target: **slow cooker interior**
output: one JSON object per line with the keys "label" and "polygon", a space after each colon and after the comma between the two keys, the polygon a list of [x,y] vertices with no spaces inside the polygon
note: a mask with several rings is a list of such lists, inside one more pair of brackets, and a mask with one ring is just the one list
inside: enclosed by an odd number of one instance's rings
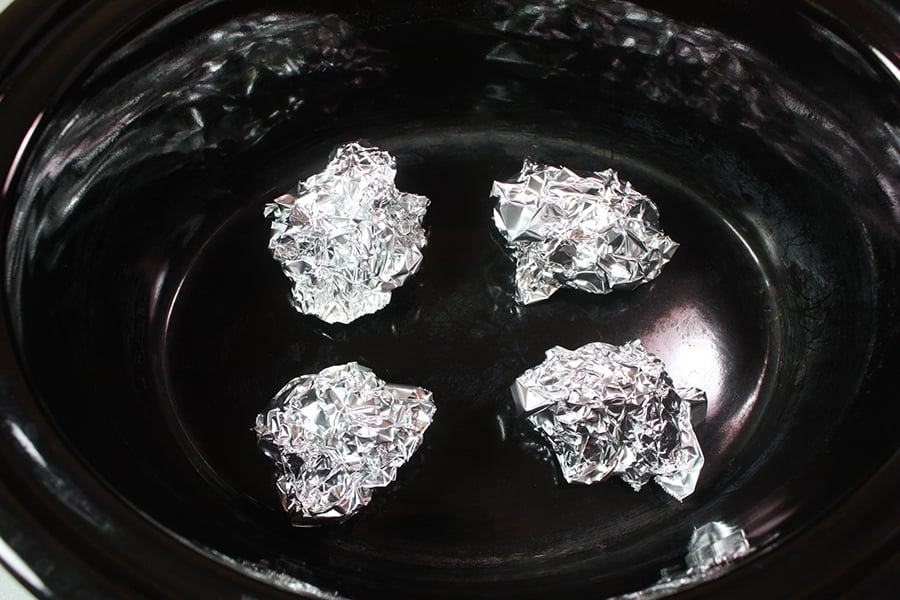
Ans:
{"label": "slow cooker interior", "polygon": [[[888,123],[897,108],[876,91],[896,84],[816,22],[793,12],[765,33],[743,14],[673,16],[628,3],[560,2],[479,2],[460,8],[267,3],[251,10],[234,3],[191,3],[142,25],[142,33],[120,41],[48,113],[22,176],[7,250],[8,296],[21,356],[35,393],[73,449],[106,484],[154,522],[202,551],[342,593],[423,596],[625,593],[654,583],[661,569],[679,564],[692,528],[717,519],[745,529],[755,548],[763,549],[807,527],[875,470],[896,446],[897,403],[885,401],[884,347],[895,335],[897,214],[890,208],[899,173]],[[696,493],[681,504],[650,485],[638,494],[617,480],[589,487],[567,485],[511,410],[510,383],[554,344],[573,348],[591,341],[621,343],[636,337],[665,360],[676,383],[708,391],[710,415],[698,432],[707,461]],[[398,187],[431,197],[424,267],[383,311],[346,326],[328,326],[289,307],[287,283],[268,254],[262,204],[322,168],[333,146],[359,138],[377,144],[399,158]],[[352,359],[370,366],[385,380],[420,384],[434,392],[439,415],[415,458],[360,516],[340,526],[294,530],[279,506],[268,462],[257,449],[251,423],[276,390],[291,377]],[[665,230],[682,245],[658,281],[635,290],[598,297],[565,291],[534,307],[516,307],[511,298],[511,267],[491,223],[490,181],[512,177],[525,156],[586,171],[613,168],[659,205]]]}

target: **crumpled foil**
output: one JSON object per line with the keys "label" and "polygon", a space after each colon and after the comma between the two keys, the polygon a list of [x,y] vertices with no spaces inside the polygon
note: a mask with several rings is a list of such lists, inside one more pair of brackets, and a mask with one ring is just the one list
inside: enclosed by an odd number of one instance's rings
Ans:
{"label": "crumpled foil", "polygon": [[519,412],[528,413],[527,420],[549,442],[567,482],[591,484],[617,474],[637,491],[652,478],[669,494],[681,501],[693,492],[705,460],[693,429],[692,415],[697,422],[705,417],[706,396],[696,388],[675,389],[662,361],[644,348],[638,339],[620,346],[597,342],[572,350],[556,346],[547,351],[545,361],[517,378],[511,389]]}
{"label": "crumpled foil", "polygon": [[526,305],[546,299],[562,287],[569,287],[593,293],[604,294],[616,289],[630,289],[656,278],[679,245],[660,231],[658,209],[647,197],[634,190],[629,183],[621,181],[615,171],[609,169],[583,178],[567,168],[542,165],[526,160],[516,183],[494,182],[491,195],[498,200],[494,212],[494,223],[504,237],[516,260],[516,301]]}
{"label": "crumpled foil", "polygon": [[430,392],[423,388],[385,383],[368,368],[352,362],[293,379],[278,392],[269,408],[257,416],[255,429],[261,448],[276,464],[276,485],[286,511],[293,514],[297,525],[313,524],[317,521],[340,520],[350,516],[370,502],[373,488],[384,487],[395,479],[398,468],[407,462],[422,442],[424,432],[431,423],[436,409]]}
{"label": "crumpled foil", "polygon": [[653,585],[644,589],[617,597],[620,600],[654,600],[658,598],[668,597],[705,581],[713,580],[728,571],[736,560],[749,554],[752,549],[743,530],[719,521],[714,521],[695,528],[688,545],[684,566],[662,570],[660,579]]}
{"label": "crumpled foil", "polygon": [[688,573],[707,570],[733,561],[748,554],[750,550],[750,545],[743,530],[718,521],[713,521],[695,529],[688,546],[688,553],[685,560],[688,567]]}
{"label": "crumpled foil", "polygon": [[394,157],[382,150],[349,143],[337,149],[325,170],[298,184],[297,196],[286,194],[266,205],[264,215],[273,219],[269,248],[292,283],[292,301],[298,311],[316,316],[329,323],[348,323],[363,315],[375,312],[389,303],[392,290],[400,286],[419,269],[426,238],[422,223],[429,201],[426,197],[399,191],[395,186],[396,164]]}

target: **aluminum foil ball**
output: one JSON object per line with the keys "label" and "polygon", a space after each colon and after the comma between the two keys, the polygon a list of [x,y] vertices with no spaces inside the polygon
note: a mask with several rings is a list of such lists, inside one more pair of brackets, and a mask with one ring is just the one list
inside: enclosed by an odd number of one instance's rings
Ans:
{"label": "aluminum foil ball", "polygon": [[571,483],[592,484],[617,474],[637,491],[652,478],[668,493],[680,500],[692,494],[705,461],[692,425],[692,409],[698,416],[705,415],[706,397],[702,391],[690,388],[676,390],[660,359],[647,351],[638,339],[619,346],[596,342],[571,350],[556,346],[547,351],[545,361],[521,375],[511,388],[518,409],[527,415],[528,421],[547,441],[554,452],[566,480]]}
{"label": "aluminum foil ball", "polygon": [[516,301],[526,305],[546,299],[563,286],[603,295],[615,289],[630,289],[656,278],[679,246],[660,229],[657,207],[647,197],[634,190],[628,182],[621,181],[615,171],[607,170],[585,178],[566,168],[542,165],[526,160],[517,181],[508,183],[494,181],[491,195],[498,200],[494,212],[495,225],[505,239],[516,261]]}
{"label": "aluminum foil ball", "polygon": [[436,409],[430,392],[419,387],[387,384],[366,367],[352,362],[293,379],[278,392],[269,408],[257,416],[255,429],[261,449],[275,462],[276,484],[284,509],[294,516],[296,526],[345,519],[369,503],[374,489],[386,486],[395,479],[398,468],[407,462],[423,441],[423,433],[431,423]]}
{"label": "aluminum foil ball", "polygon": [[394,157],[384,151],[351,143],[337,149],[324,171],[298,183],[297,196],[286,194],[267,205],[263,214],[272,219],[269,249],[292,284],[292,303],[299,312],[315,315],[327,323],[347,323],[383,308],[391,300],[391,293],[419,269],[427,239],[422,224],[429,201],[426,197],[399,191],[395,186],[396,164]]}

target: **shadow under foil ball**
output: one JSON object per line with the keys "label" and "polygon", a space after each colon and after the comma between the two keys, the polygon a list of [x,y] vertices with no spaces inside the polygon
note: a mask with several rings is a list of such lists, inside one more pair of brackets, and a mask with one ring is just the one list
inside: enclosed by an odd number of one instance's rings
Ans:
{"label": "shadow under foil ball", "polygon": [[[663,569],[682,569],[694,528],[719,521],[745,533],[752,552],[688,594],[745,597],[816,592],[830,596],[866,585],[890,558],[900,487],[897,383],[900,288],[900,163],[896,13],[884,3],[665,2],[468,0],[460,2],[186,2],[126,0],[83,4],[15,2],[0,18],[0,184],[5,282],[0,340],[0,536],[34,573],[33,589],[55,596],[237,598],[343,595],[355,598],[591,598],[628,593],[654,585]],[[708,418],[696,431],[706,461],[694,494],[680,503],[653,485],[636,492],[617,479],[590,486],[569,485],[513,408],[509,385],[554,346],[573,348],[597,341],[618,345],[637,338],[665,363],[672,380],[708,393]],[[421,269],[377,312],[345,325],[329,325],[291,308],[290,286],[269,254],[264,204],[323,168],[332,148],[359,139],[397,157],[397,189],[430,197]],[[412,460],[351,521],[313,529],[292,529],[273,486],[271,464],[257,449],[253,420],[286,380],[355,360],[387,381],[412,382],[433,392],[438,414]],[[525,157],[585,173],[613,169],[658,206],[662,227],[680,246],[658,278],[635,289],[597,295],[566,289],[528,307],[514,303],[514,266],[492,221],[491,182],[513,180]]]}

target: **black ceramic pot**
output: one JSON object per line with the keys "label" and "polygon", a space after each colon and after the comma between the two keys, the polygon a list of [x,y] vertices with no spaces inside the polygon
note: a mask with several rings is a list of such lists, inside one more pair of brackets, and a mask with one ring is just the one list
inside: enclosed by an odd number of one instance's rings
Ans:
{"label": "black ceramic pot", "polygon": [[[0,19],[0,171],[4,281],[0,330],[0,525],[6,561],[17,555],[29,566],[18,573],[40,596],[226,598],[344,595],[355,598],[596,597],[639,591],[682,562],[693,527],[722,520],[745,530],[755,551],[722,576],[683,593],[749,597],[886,591],[897,567],[900,421],[898,323],[900,292],[900,15],[885,2],[626,2],[474,0],[456,2],[196,1],[134,0],[34,3],[18,0]],[[637,494],[617,480],[589,487],[566,485],[511,410],[508,384],[555,344],[573,348],[591,341],[623,342],[636,337],[666,361],[677,383],[707,389],[710,415],[698,432],[707,460],[696,493],[680,504],[651,485]],[[397,155],[399,188],[431,197],[424,266],[384,310],[346,326],[328,326],[292,311],[285,279],[267,253],[262,204],[322,167],[332,147],[360,138]],[[434,392],[439,414],[415,460],[358,516],[342,525],[302,530],[289,527],[251,429],[255,415],[288,378],[352,359],[369,365],[386,380],[421,384]],[[659,205],[664,228],[682,246],[659,279],[634,291],[598,296],[562,291],[548,301],[517,311],[510,295],[510,265],[491,230],[489,184],[514,175],[525,156],[582,170],[614,168]]]}

